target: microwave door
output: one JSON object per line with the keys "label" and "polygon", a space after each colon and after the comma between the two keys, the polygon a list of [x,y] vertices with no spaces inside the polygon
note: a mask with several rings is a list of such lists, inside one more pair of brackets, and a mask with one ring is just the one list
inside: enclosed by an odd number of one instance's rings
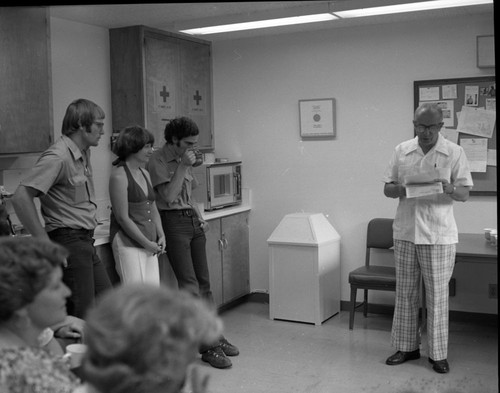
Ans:
{"label": "microwave door", "polygon": [[210,167],[210,175],[208,176],[209,182],[211,201],[211,207],[223,206],[234,202],[234,191],[233,172],[231,166],[224,166],[220,167]]}

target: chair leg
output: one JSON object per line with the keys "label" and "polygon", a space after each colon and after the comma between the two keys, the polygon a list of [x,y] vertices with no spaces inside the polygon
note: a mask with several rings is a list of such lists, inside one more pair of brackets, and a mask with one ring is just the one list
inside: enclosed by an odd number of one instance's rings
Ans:
{"label": "chair leg", "polygon": [[356,299],[357,289],[355,286],[351,285],[350,305],[350,310],[349,325],[349,329],[352,330],[353,330],[354,317],[355,313],[355,307]]}
{"label": "chair leg", "polygon": [[364,317],[367,317],[368,307],[368,291],[366,288],[364,291],[364,302],[363,313]]}

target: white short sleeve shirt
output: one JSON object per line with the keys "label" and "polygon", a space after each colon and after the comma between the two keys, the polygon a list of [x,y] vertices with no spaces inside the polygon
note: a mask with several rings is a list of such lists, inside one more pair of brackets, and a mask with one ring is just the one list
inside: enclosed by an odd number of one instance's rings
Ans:
{"label": "white short sleeve shirt", "polygon": [[[453,244],[458,242],[458,232],[453,212],[453,200],[448,194],[435,194],[427,196],[412,198],[400,197],[393,228],[395,239],[409,241],[415,244]],[[385,183],[397,182],[402,184],[404,176],[437,169],[443,173],[449,173],[449,182],[456,186],[467,186],[472,187],[473,183],[468,162],[463,148],[439,135],[436,145],[425,155],[419,145],[417,136],[413,139],[403,142],[396,147],[383,177]]]}

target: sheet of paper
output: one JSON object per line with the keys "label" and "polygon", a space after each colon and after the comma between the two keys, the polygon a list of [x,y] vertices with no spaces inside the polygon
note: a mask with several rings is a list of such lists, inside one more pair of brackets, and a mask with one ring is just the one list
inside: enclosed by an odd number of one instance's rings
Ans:
{"label": "sheet of paper", "polygon": [[427,101],[438,100],[440,99],[439,92],[439,87],[420,87],[419,90],[419,101]]}
{"label": "sheet of paper", "polygon": [[496,99],[494,98],[487,98],[485,102],[485,109],[489,110],[496,111]]}
{"label": "sheet of paper", "polygon": [[455,84],[451,85],[443,85],[442,88],[442,98],[445,99],[456,99],[457,97],[457,85]]}
{"label": "sheet of paper", "polygon": [[443,193],[442,182],[436,182],[431,184],[419,185],[410,185],[406,186],[406,197],[411,198],[420,197],[430,195]]}
{"label": "sheet of paper", "polygon": [[460,144],[463,148],[467,157],[469,164],[471,172],[486,172],[487,160],[487,144],[488,140],[485,138],[461,138]]}
{"label": "sheet of paper", "polygon": [[457,131],[463,133],[475,135],[482,137],[491,138],[494,130],[496,119],[496,112],[494,111],[478,108],[474,108],[463,106],[458,121]]}
{"label": "sheet of paper", "polygon": [[412,185],[419,184],[417,185],[425,184],[429,184],[434,183],[436,179],[443,179],[450,180],[451,172],[451,168],[437,168],[437,167],[432,170],[428,171],[423,171],[404,176],[404,185]]}
{"label": "sheet of paper", "polygon": [[479,86],[465,86],[465,105],[468,106],[478,106],[479,88]]}
{"label": "sheet of paper", "polygon": [[459,134],[457,130],[453,129],[442,128],[440,132],[443,137],[452,142],[456,144],[458,144],[458,138]]}
{"label": "sheet of paper", "polygon": [[497,166],[496,157],[496,149],[488,149],[487,156],[487,166]]}

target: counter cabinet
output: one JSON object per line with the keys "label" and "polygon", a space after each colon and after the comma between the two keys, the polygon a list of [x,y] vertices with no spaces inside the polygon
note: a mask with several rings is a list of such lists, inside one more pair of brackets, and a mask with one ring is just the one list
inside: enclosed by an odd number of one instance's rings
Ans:
{"label": "counter cabinet", "polygon": [[211,229],[206,233],[207,241],[207,255],[211,280],[211,285],[215,303],[218,307],[229,303],[249,293],[249,235],[248,222],[249,212],[244,212],[208,221]]}

